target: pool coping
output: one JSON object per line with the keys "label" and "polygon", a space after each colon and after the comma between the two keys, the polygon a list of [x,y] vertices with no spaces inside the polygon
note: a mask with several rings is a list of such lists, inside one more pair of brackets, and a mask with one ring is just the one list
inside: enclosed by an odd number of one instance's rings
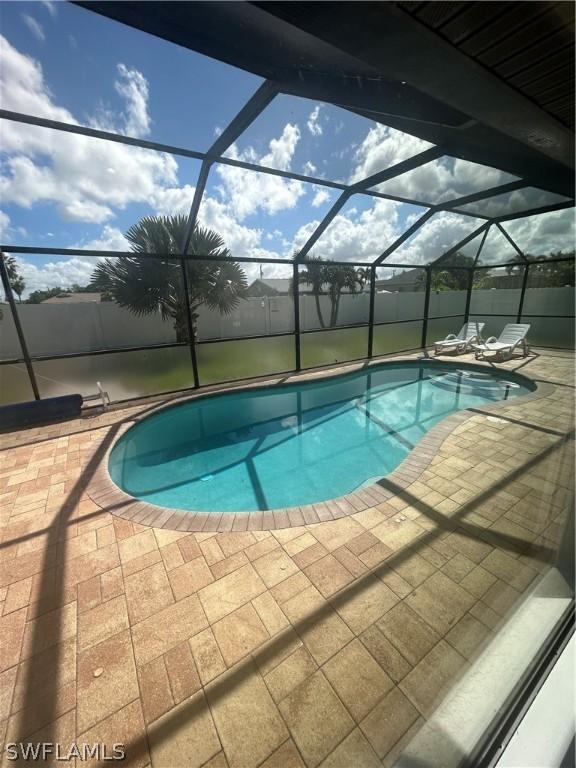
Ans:
{"label": "pool coping", "polygon": [[[379,484],[384,482],[405,489],[416,481],[432,462],[438,448],[461,424],[477,415],[467,408],[445,417],[425,434],[398,467],[378,481],[348,494],[327,501],[301,506],[261,511],[231,512],[207,512],[169,508],[142,501],[122,491],[113,481],[108,470],[109,456],[119,438],[136,424],[154,414],[182,403],[235,391],[256,391],[263,388],[307,381],[320,380],[388,363],[425,361],[430,364],[456,361],[454,357],[442,360],[432,357],[412,355],[343,364],[327,369],[294,373],[289,376],[276,376],[255,382],[230,383],[201,392],[196,392],[162,403],[144,416],[135,418],[121,425],[116,433],[114,442],[101,457],[86,490],[87,496],[103,510],[129,521],[152,527],[195,533],[274,530],[332,521],[355,514],[388,501],[398,495]],[[537,388],[533,391],[509,401],[505,400],[483,405],[483,410],[495,415],[511,407],[546,397],[556,389],[552,383],[536,381],[513,370],[497,368],[506,372],[522,376]],[[461,360],[462,364],[472,367],[494,369],[490,362]]]}

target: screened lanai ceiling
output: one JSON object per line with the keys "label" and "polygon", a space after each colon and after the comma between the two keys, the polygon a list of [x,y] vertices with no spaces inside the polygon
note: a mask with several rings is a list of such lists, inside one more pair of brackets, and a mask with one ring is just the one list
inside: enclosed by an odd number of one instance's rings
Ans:
{"label": "screened lanai ceiling", "polygon": [[[462,254],[472,256],[477,264],[500,264],[574,250],[574,224],[568,167],[563,163],[562,132],[549,129],[557,150],[500,133],[457,108],[427,93],[422,82],[403,81],[336,43],[333,26],[324,41],[295,25],[302,13],[286,22],[286,4],[268,4],[226,3],[11,3],[3,5],[0,78],[1,109],[2,250],[19,254],[29,288],[86,282],[94,268],[91,256],[128,251],[127,231],[143,216],[180,214],[220,233],[235,260],[247,260],[249,275],[257,273],[250,260],[279,263],[311,257],[355,263],[424,266]],[[284,30],[282,63],[272,51],[252,50],[249,39],[267,30],[272,37]],[[245,41],[222,53],[222,42],[232,35],[239,23],[244,23]],[[187,28],[190,32],[188,46],[182,46]]]}

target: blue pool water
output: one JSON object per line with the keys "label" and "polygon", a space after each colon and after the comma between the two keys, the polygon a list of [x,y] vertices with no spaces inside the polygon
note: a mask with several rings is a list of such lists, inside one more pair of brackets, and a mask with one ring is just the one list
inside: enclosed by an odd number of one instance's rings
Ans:
{"label": "blue pool water", "polygon": [[526,379],[503,372],[452,364],[416,362],[385,364],[324,380],[212,396],[167,408],[147,418],[126,432],[112,449],[109,462],[110,476],[124,491],[140,499],[163,506],[185,510],[218,511],[246,511],[297,506],[341,496],[393,471],[431,427],[455,411],[526,394],[531,386]]}

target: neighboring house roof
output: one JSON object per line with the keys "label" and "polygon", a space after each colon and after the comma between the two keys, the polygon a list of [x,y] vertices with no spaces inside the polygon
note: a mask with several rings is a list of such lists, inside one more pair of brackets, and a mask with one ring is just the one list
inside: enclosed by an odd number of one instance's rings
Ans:
{"label": "neighboring house roof", "polygon": [[248,294],[257,293],[260,295],[275,295],[286,294],[290,291],[291,281],[289,278],[274,278],[266,279],[260,278],[253,281],[248,288]]}
{"label": "neighboring house roof", "polygon": [[398,291],[404,288],[413,288],[415,284],[421,280],[422,270],[420,269],[411,269],[402,272],[389,278],[376,280],[376,287],[379,292],[383,290],[390,291]]}
{"label": "neighboring house roof", "polygon": [[74,292],[76,293],[64,294],[46,299],[42,303],[60,304],[65,303],[76,303],[97,302],[101,302],[101,294],[97,292],[96,293],[88,292]]}
{"label": "neighboring house roof", "polygon": [[[262,279],[258,278],[251,283],[247,290],[247,296],[261,296],[288,295],[291,291],[292,280],[288,278],[276,278]],[[312,290],[311,286],[301,282],[299,289],[299,294],[311,294]],[[325,294],[328,292],[328,283],[322,287]],[[364,291],[369,291],[369,285],[364,287]],[[344,289],[343,293],[347,293],[346,289]]]}

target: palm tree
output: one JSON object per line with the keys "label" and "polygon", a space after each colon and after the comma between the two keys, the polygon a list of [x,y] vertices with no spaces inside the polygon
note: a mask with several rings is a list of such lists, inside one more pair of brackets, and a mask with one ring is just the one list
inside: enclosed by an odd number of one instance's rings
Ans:
{"label": "palm tree", "polygon": [[[145,216],[125,234],[135,254],[157,253],[162,254],[174,254],[174,258],[142,258],[137,255],[106,259],[97,265],[91,277],[90,288],[97,290],[137,315],[142,316],[160,312],[164,320],[172,319],[178,341],[188,340],[186,311],[187,312],[180,259],[181,245],[185,240],[187,220],[185,216]],[[195,225],[187,255],[205,257],[205,259],[185,259],[185,266],[189,289],[189,299],[193,325],[197,322],[199,308],[204,305],[223,314],[230,314],[237,306],[247,287],[246,274],[236,262],[208,261],[212,257],[231,256],[219,233]]]}
{"label": "palm tree", "polygon": [[[299,282],[306,284],[311,286],[315,301],[316,309],[320,326],[323,330],[326,326],[322,314],[319,297],[323,292],[323,288],[326,282],[326,265],[320,258],[314,257],[310,257],[305,260],[306,269],[299,272]],[[296,252],[292,258],[296,259],[298,255]]]}
{"label": "palm tree", "polygon": [[22,295],[25,289],[25,283],[24,279],[20,276],[19,276],[11,281],[11,286],[14,292],[17,294],[19,302],[20,304],[22,301]]}
{"label": "palm tree", "polygon": [[19,271],[18,265],[14,257],[9,255],[4,255],[4,260],[8,277],[12,290],[18,297],[20,304],[22,301],[22,295],[25,289],[25,282]]}
{"label": "palm tree", "polygon": [[331,304],[330,327],[336,326],[341,296],[344,289],[348,293],[354,295],[362,291],[365,280],[363,272],[351,266],[343,265],[327,265],[327,276],[328,288]]}
{"label": "palm tree", "polygon": [[[357,269],[351,266],[326,263],[319,257],[309,256],[302,262],[307,268],[299,273],[299,282],[310,285],[315,299],[317,313],[321,328],[325,330],[326,326],[322,315],[319,297],[325,293],[329,296],[331,305],[329,327],[335,327],[337,320],[341,295],[344,290],[351,294],[355,294],[361,291],[366,281],[366,272],[362,269]],[[293,258],[297,258],[298,254],[294,254]]]}

